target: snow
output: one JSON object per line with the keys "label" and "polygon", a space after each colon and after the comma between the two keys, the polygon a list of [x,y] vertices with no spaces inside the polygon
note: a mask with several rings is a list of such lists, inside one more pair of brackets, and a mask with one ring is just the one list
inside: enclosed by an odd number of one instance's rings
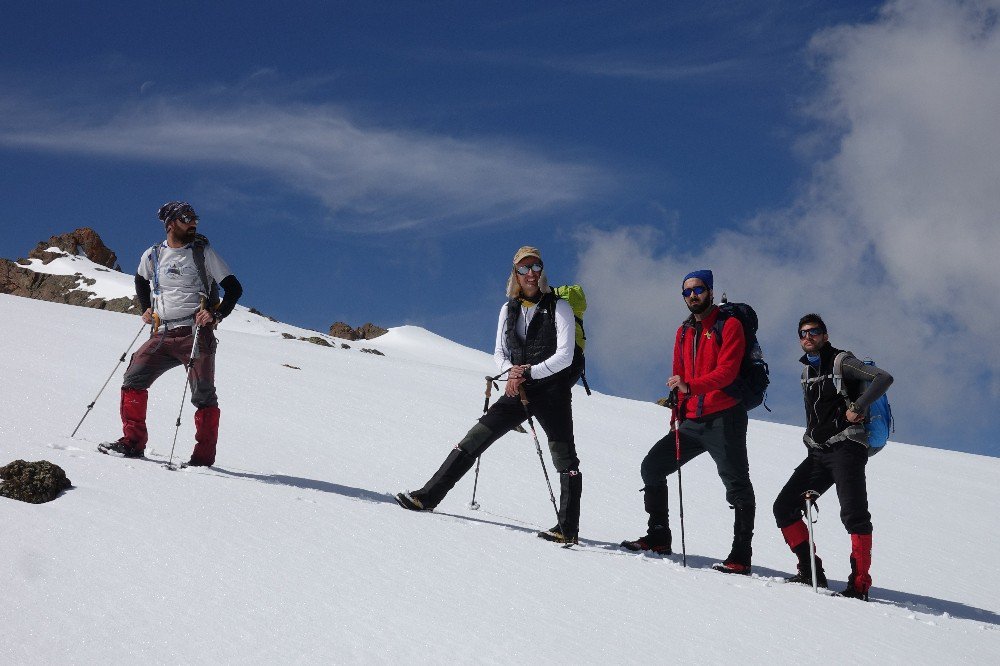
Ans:
{"label": "snow", "polygon": [[[75,486],[51,504],[33,505],[0,498],[1,662],[5,664],[526,663],[914,663],[996,663],[1000,655],[1000,583],[995,575],[999,460],[893,442],[867,467],[874,524],[873,604],[815,594],[809,587],[782,583],[795,564],[770,516],[770,503],[804,453],[799,426],[750,421],[750,467],[759,502],[753,578],[726,576],[707,568],[729,552],[732,516],[710,459],[704,455],[683,469],[688,560],[625,553],[613,545],[645,532],[638,467],[649,446],[667,431],[668,412],[659,406],[603,395],[574,394],[578,446],[584,475],[581,549],[563,549],[533,536],[556,521],[531,437],[511,432],[483,457],[476,512],[468,508],[473,480],[470,472],[432,515],[402,511],[389,493],[421,486],[482,411],[484,374],[494,372],[490,356],[407,325],[380,338],[329,348],[280,337],[317,335],[239,310],[220,328],[217,363],[222,425],[217,467],[165,471],[183,386],[182,370],[170,371],[150,389],[151,461],[131,461],[98,454],[95,444],[118,437],[120,368],[73,440],[68,436],[140,325],[138,317],[0,295],[0,317],[6,323],[0,370],[6,389],[0,405],[0,465],[15,459],[52,461],[64,468]],[[849,543],[833,492],[821,498],[817,540],[834,590],[846,585]],[[185,404],[175,459],[187,459],[193,441],[192,406]],[[675,540],[680,545],[675,479],[670,478]],[[363,353],[361,347],[380,349],[386,356]]]}

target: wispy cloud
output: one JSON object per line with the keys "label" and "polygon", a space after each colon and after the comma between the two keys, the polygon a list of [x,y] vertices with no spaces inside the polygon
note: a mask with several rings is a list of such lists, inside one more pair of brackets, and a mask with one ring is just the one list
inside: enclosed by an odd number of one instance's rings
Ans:
{"label": "wispy cloud", "polygon": [[65,105],[71,112],[52,113],[43,109],[60,106],[8,95],[0,125],[0,144],[22,149],[103,156],[146,162],[156,161],[229,167],[257,173],[317,199],[329,212],[330,223],[340,229],[365,233],[417,228],[443,230],[491,224],[498,221],[552,212],[560,207],[584,201],[611,184],[611,177],[594,166],[551,158],[535,150],[497,138],[461,139],[407,130],[363,126],[341,108],[327,105],[283,104],[239,101],[200,103],[147,93],[142,100],[123,103],[111,113]]}
{"label": "wispy cloud", "polygon": [[732,74],[746,66],[740,59],[732,58],[701,62],[644,62],[607,56],[587,56],[574,59],[549,59],[544,62],[549,67],[578,74],[585,74],[597,76],[667,82],[706,78],[726,74]]}
{"label": "wispy cloud", "polygon": [[580,281],[588,286],[594,313],[588,319],[588,356],[620,391],[640,380],[659,386],[666,375],[673,332],[686,313],[678,293],[682,276],[691,268],[712,267],[716,272],[716,294],[753,303],[762,317],[761,341],[772,365],[772,402],[781,421],[801,422],[795,325],[800,314],[817,310],[829,322],[833,343],[876,358],[898,378],[891,391],[902,441],[933,442],[1000,454],[994,414],[1000,391],[1000,356],[990,341],[1000,306],[1000,216],[1000,115],[1000,30],[1000,1],[941,3],[934,0],[903,0],[889,4],[875,22],[832,29],[817,36],[811,45],[826,85],[811,107],[824,124],[833,155],[816,164],[813,177],[793,207],[751,219],[741,229],[706,238],[704,247],[692,254],[675,253],[666,234],[649,229],[590,230],[582,236]]}

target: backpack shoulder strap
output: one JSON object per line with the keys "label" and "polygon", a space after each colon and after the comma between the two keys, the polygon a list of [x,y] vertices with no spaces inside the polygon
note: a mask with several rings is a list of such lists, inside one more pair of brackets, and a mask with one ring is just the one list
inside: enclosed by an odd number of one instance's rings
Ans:
{"label": "backpack shoulder strap", "polygon": [[153,282],[153,293],[159,295],[160,291],[159,286],[159,253],[160,243],[156,243],[150,249],[150,262],[152,266]]}
{"label": "backpack shoulder strap", "polygon": [[207,274],[205,255],[205,248],[208,244],[207,240],[204,236],[200,236],[193,242],[193,256],[196,267],[204,289],[204,294],[206,298],[211,297],[213,290]]}
{"label": "backpack shoulder strap", "polygon": [[843,373],[842,368],[844,360],[849,357],[855,357],[850,351],[842,351],[835,356],[833,364],[833,380],[836,390],[849,399],[843,379]]}

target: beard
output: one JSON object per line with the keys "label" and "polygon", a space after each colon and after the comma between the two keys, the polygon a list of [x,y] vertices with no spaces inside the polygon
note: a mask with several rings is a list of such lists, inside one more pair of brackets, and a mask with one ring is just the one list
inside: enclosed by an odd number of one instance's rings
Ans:
{"label": "beard", "polygon": [[703,314],[705,312],[711,307],[712,303],[711,299],[706,298],[705,300],[700,303],[696,304],[686,303],[687,306],[690,312],[697,315]]}
{"label": "beard", "polygon": [[185,243],[190,243],[194,241],[197,235],[197,227],[190,227],[184,231],[181,235],[181,240]]}

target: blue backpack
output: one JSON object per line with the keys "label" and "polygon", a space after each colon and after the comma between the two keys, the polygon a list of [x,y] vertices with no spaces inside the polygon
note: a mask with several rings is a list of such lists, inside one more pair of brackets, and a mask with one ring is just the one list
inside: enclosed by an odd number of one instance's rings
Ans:
{"label": "blue backpack", "polygon": [[[869,456],[880,452],[887,442],[890,432],[894,432],[894,423],[890,404],[886,393],[873,402],[869,408],[865,423],[865,430],[868,438]],[[834,377],[833,381],[838,391],[849,401],[856,399],[858,396],[849,396],[844,385],[842,373],[842,365],[844,358],[851,352],[842,352],[835,357],[833,369]],[[875,367],[875,363],[870,357],[863,360],[864,365]],[[868,387],[868,381],[861,384],[860,396]]]}

